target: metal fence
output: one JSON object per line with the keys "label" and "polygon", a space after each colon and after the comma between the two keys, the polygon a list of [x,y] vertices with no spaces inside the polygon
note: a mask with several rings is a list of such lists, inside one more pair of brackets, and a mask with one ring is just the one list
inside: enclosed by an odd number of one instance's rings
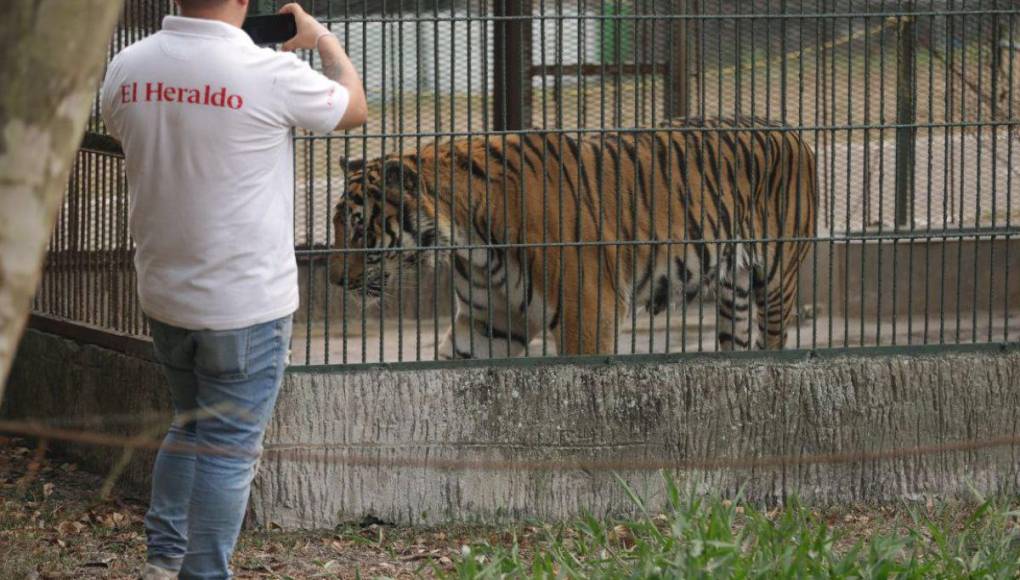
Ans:
{"label": "metal fence", "polygon": [[[1014,188],[1020,4],[1012,0],[665,0],[591,1],[477,0],[425,3],[322,0],[301,3],[329,23],[362,73],[370,102],[370,121],[364,129],[319,138],[296,132],[295,227],[302,293],[293,343],[295,364],[401,362],[441,358],[685,352],[755,349],[755,336],[785,336],[784,350],[1016,341],[1020,283]],[[134,335],[147,332],[135,296],[121,159],[95,114],[69,186],[35,307],[38,312]],[[805,145],[817,188],[815,211],[761,219],[737,218],[736,205],[790,207],[805,192],[786,182],[792,169],[773,162],[784,138]],[[407,187],[383,212],[415,232],[395,247],[375,247],[387,236],[378,222],[365,225],[381,235],[350,239],[360,212],[353,197],[398,183]],[[110,53],[154,31],[173,4],[163,0],[130,0]],[[360,171],[337,160],[376,160],[404,158],[396,173]],[[354,276],[361,267],[390,271],[375,286]],[[749,128],[712,124],[716,118],[755,117]],[[456,214],[427,239],[424,219]],[[754,164],[751,181],[740,182],[741,160]],[[777,293],[767,282],[776,276],[792,281]],[[781,257],[802,247],[808,250],[802,262]],[[275,2],[259,0],[254,10],[275,11]],[[628,166],[631,149],[642,162]]]}

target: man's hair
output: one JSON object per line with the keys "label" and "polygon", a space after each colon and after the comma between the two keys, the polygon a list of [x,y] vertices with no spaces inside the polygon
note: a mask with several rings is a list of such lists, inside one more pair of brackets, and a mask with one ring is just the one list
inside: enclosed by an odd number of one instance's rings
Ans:
{"label": "man's hair", "polygon": [[178,0],[182,10],[201,10],[216,7],[227,2],[227,0]]}

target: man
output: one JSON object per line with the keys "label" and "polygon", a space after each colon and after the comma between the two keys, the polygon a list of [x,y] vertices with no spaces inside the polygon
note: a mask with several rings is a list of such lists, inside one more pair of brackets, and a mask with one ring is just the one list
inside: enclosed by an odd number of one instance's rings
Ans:
{"label": "man", "polygon": [[130,198],[130,228],[137,246],[135,259],[141,305],[151,322],[154,349],[170,384],[175,417],[154,465],[151,505],[145,520],[148,542],[146,578],[230,578],[229,562],[244,515],[262,439],[281,384],[291,333],[291,317],[299,302],[293,238],[293,158],[291,130],[294,126],[321,133],[352,128],[366,122],[366,101],[359,77],[336,37],[295,3],[280,9],[295,16],[298,33],[283,49],[317,49],[324,67],[321,75],[294,55],[257,47],[241,29],[250,0],[178,0],[182,17],[166,16],[161,31],[123,50],[110,64],[102,93],[102,111],[109,133],[123,144]]}

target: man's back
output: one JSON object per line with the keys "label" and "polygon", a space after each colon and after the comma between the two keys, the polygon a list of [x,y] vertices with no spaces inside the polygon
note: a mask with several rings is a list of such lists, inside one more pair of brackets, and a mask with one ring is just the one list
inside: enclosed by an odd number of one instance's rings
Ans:
{"label": "man's back", "polygon": [[327,133],[339,123],[348,102],[345,88],[315,72],[293,55],[256,47],[241,29],[215,20],[169,17],[160,32],[124,50],[111,64],[103,94],[103,110],[110,132],[121,141],[127,154],[127,173],[131,200],[130,227],[137,245],[136,262],[143,311],[160,321],[184,328],[230,329],[259,323],[292,313],[298,306],[297,270],[293,252],[293,160],[291,126]]}
{"label": "man's back", "polygon": [[[175,415],[153,467],[151,504],[145,518],[147,553],[142,578],[163,580],[180,577],[231,578],[229,563],[239,533],[262,440],[284,377],[298,290],[293,240],[293,150],[290,131],[295,126],[321,133],[363,125],[368,110],[359,75],[335,36],[294,2],[280,9],[294,17],[298,33],[283,46],[287,49],[317,49],[323,64],[322,75],[291,55],[257,48],[241,29],[250,0],[176,0],[184,17],[167,17],[160,32],[126,49],[111,62],[103,88],[102,107],[108,130],[123,146],[127,169],[131,231],[137,246],[135,259],[142,309],[149,318],[155,358],[162,364]],[[197,453],[202,449],[229,449],[226,455]]]}

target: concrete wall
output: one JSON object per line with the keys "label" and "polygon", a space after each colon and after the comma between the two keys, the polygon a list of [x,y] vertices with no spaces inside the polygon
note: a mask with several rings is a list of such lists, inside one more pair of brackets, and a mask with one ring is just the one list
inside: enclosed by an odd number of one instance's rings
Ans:
{"label": "concrete wall", "polygon": [[[160,436],[168,425],[171,402],[160,367],[149,359],[29,329],[25,333],[16,356],[0,411],[3,416],[16,419],[37,418],[70,429],[91,429],[124,436],[133,436],[145,429],[156,430]],[[122,454],[120,450],[54,442],[51,446],[70,452],[85,468],[98,473],[106,473]],[[146,497],[153,453],[141,451],[134,454],[120,480],[127,492]],[[165,412],[167,419],[163,421],[150,417],[148,422],[131,421],[132,416],[148,415]],[[110,417],[104,420],[94,418],[100,416]]]}
{"label": "concrete wall", "polygon": [[[839,281],[830,308],[837,309],[845,304],[850,316],[887,316],[898,315],[928,316],[937,319],[941,311],[951,317],[959,309],[968,316],[975,310],[982,314],[991,310],[997,318],[1003,316],[1007,308],[1014,310],[1020,306],[1020,238],[1004,239],[974,239],[926,240],[890,242],[858,242],[850,246],[833,244],[835,258],[830,265],[835,279]],[[828,248],[820,248],[820,254]]]}
{"label": "concrete wall", "polygon": [[[293,371],[288,374],[266,443],[268,450],[287,450],[287,456],[267,454],[256,479],[252,499],[253,521],[293,527],[325,528],[369,515],[391,522],[422,524],[450,521],[492,521],[531,517],[549,519],[634,510],[613,473],[576,471],[446,471],[428,468],[338,464],[335,460],[344,453],[382,459],[552,460],[659,459],[676,460],[875,451],[1015,434],[1020,421],[1020,352],[985,349],[934,354],[754,359],[686,358],[668,362],[584,365],[516,365],[398,370],[366,369]],[[697,490],[734,494],[740,489],[754,501],[775,502],[794,492],[810,503],[876,502],[924,494],[967,496],[970,486],[985,492],[1020,490],[1020,445],[1012,447],[833,465],[800,465],[676,473],[677,482]],[[153,362],[30,330],[22,345],[3,408],[8,416],[60,417],[141,412],[168,406],[158,368]],[[659,474],[624,472],[619,474],[647,497],[654,510],[664,502]],[[73,449],[91,469],[103,469],[118,457],[108,450]],[[127,484],[143,487],[150,456],[138,456],[125,476]],[[135,430],[110,424],[102,429],[127,434]]]}

